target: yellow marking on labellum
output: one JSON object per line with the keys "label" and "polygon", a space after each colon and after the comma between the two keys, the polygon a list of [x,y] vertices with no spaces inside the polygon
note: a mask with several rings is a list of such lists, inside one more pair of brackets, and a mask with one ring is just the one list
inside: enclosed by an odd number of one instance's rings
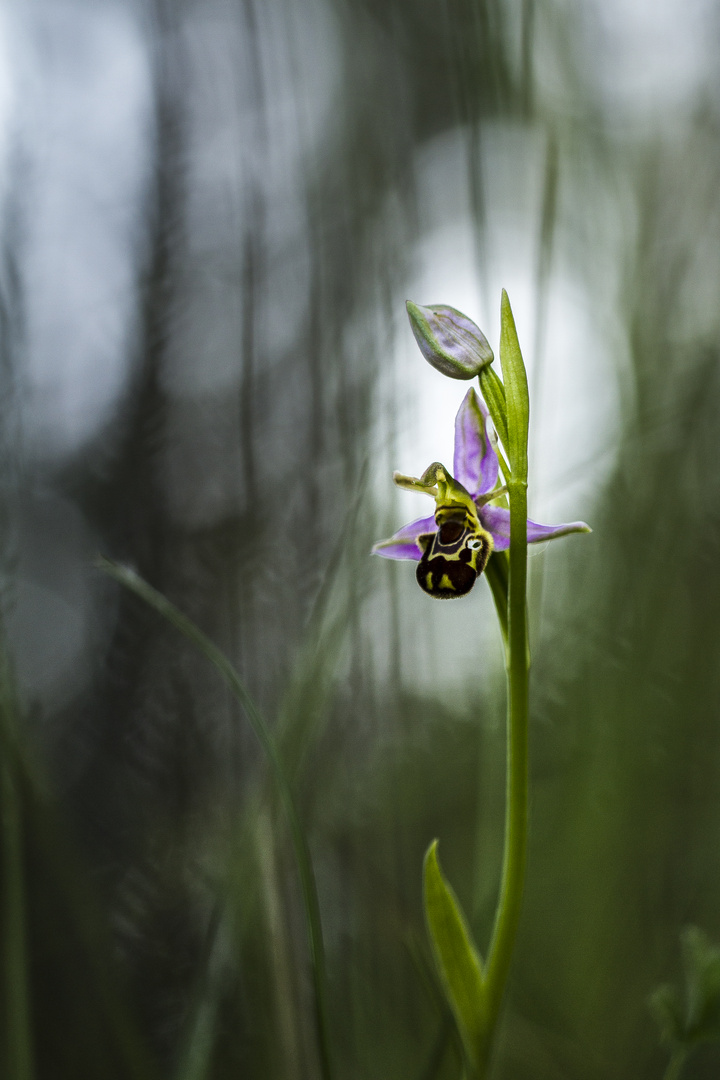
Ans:
{"label": "yellow marking on labellum", "polygon": [[[480,523],[477,506],[465,488],[451,477],[440,463],[433,463],[419,481],[413,481],[413,485],[422,486],[427,492],[432,484],[436,505],[435,519],[438,530],[434,533],[424,534],[417,539],[422,555],[416,571],[417,580],[423,590],[435,598],[452,598],[466,595],[486,566],[494,545],[492,536]],[[410,478],[402,477],[401,486]]]}

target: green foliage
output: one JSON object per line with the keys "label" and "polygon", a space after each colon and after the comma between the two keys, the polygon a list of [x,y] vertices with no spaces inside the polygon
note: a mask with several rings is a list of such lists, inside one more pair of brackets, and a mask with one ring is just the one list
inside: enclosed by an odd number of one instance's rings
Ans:
{"label": "green foliage", "polygon": [[477,1072],[485,1056],[489,1031],[487,1002],[481,958],[474,943],[464,914],[452,889],[442,874],[437,853],[438,842],[434,841],[427,851],[424,862],[424,906],[428,930],[441,979],[455,1019],[472,1075]]}
{"label": "green foliage", "polygon": [[91,877],[79,860],[20,727],[21,715],[8,656],[0,655],[0,920],[0,1073],[9,1080],[35,1080],[49,1076],[75,1077],[79,1080],[158,1080],[157,1071],[135,1023],[113,946],[102,916],[102,905]]}
{"label": "green foliage", "polygon": [[697,927],[688,927],[683,932],[681,938],[685,979],[684,994],[675,986],[664,984],[654,991],[649,1000],[650,1008],[658,1023],[663,1040],[668,1043],[689,1047],[699,1044],[720,1041],[720,949],[712,944],[706,934]]}
{"label": "green foliage", "polygon": [[[287,818],[301,884],[315,999],[314,1008],[321,1073],[326,1080],[331,1076],[331,1036],[328,1010],[324,945],[317,888],[307,840],[296,806],[291,786],[269,727],[233,666],[218,647],[185,615],[133,571],[104,558],[98,558],[98,566],[125,587],[132,591],[187,638],[206,657],[229,687],[243,709],[266,755]],[[196,1066],[194,1047],[208,1040],[202,1024],[196,1025],[197,1037],[191,1041],[183,1068],[183,1075],[195,1079],[203,1070],[208,1051],[202,1052],[201,1065]],[[199,1008],[200,1018],[206,1011],[206,1003],[202,1001]]]}

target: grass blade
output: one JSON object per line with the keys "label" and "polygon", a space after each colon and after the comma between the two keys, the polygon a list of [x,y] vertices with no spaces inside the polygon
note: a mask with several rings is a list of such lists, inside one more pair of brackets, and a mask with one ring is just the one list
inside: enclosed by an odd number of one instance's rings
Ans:
{"label": "grass blade", "polygon": [[240,704],[266,755],[276,782],[288,822],[301,885],[313,978],[318,1045],[323,1080],[331,1080],[330,1047],[324,947],[318,896],[309,848],[295,804],[294,797],[271,732],[240,677],[228,658],[195,624],[164,596],[132,570],[99,555],[95,565],[131,591],[155,610],[196,646],[216,669]]}

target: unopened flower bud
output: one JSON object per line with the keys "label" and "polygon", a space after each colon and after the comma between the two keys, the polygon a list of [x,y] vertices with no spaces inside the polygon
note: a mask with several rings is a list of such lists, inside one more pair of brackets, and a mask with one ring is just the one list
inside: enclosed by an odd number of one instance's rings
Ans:
{"label": "unopened flower bud", "polygon": [[426,360],[434,367],[448,377],[463,380],[471,380],[493,360],[493,353],[485,337],[473,321],[457,310],[447,305],[435,305],[424,307],[407,301],[406,306],[414,336]]}

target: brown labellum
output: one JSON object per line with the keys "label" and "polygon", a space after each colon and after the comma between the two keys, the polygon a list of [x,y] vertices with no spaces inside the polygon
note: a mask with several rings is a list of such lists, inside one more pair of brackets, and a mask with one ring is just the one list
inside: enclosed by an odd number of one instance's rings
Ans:
{"label": "brown labellum", "polygon": [[469,527],[461,521],[450,519],[440,525],[437,532],[420,536],[418,541],[424,552],[416,570],[417,581],[424,591],[435,598],[453,598],[465,595],[470,591],[478,577],[484,570],[493,547],[492,536],[478,526]]}

